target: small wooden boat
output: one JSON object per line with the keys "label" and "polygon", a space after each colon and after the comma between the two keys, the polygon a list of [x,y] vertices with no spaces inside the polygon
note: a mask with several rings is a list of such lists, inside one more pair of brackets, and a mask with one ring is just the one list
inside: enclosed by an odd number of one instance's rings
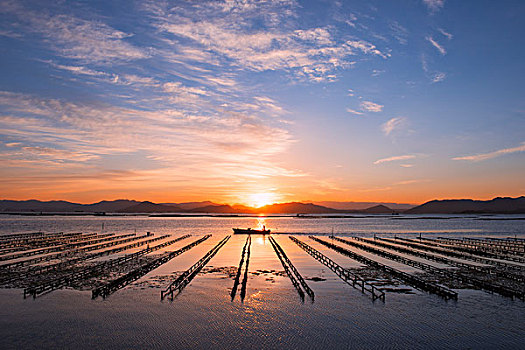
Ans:
{"label": "small wooden boat", "polygon": [[249,228],[245,229],[241,228],[233,228],[234,234],[264,234],[262,235],[270,234],[271,230],[263,228],[264,229],[260,230]]}

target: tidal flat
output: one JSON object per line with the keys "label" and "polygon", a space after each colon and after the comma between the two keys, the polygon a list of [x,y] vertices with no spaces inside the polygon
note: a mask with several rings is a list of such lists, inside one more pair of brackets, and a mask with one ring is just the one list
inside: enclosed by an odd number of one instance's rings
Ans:
{"label": "tidal flat", "polygon": [[[414,220],[397,220],[383,216],[348,219],[343,218],[300,220],[293,218],[110,218],[60,217],[26,218],[6,216],[0,219],[0,234],[6,259],[0,261],[2,284],[0,291],[0,331],[5,349],[35,348],[130,348],[281,348],[304,349],[333,348],[353,349],[396,348],[475,348],[479,349],[522,348],[525,334],[525,302],[518,297],[524,291],[522,254],[523,222],[519,220],[481,220],[476,216]],[[161,299],[161,293],[229,235],[229,239],[172,298]],[[391,272],[341,254],[345,250],[457,294],[457,298],[448,298]],[[257,227],[262,224],[283,234],[270,235],[287,257],[281,259],[270,237],[254,235],[248,240],[247,235],[231,235],[231,227]],[[344,280],[331,268],[299,246],[289,236],[295,237],[358,279],[357,284]],[[7,242],[19,244],[9,235],[42,231],[48,236],[62,232],[73,236],[32,239],[32,246],[7,247]],[[141,275],[130,275],[167,254],[177,251],[210,234],[208,238]],[[136,277],[104,297],[93,298],[93,291],[125,276]],[[24,297],[24,290],[52,281],[63,281],[44,292]],[[300,282],[295,286],[289,274],[288,260],[314,294],[312,298]],[[359,287],[359,280],[385,294],[384,301]],[[99,253],[154,239],[158,240],[105,255]],[[1,266],[44,256],[51,258],[7,268]],[[486,290],[488,284],[505,287],[518,294],[510,296],[499,290]],[[473,253],[477,240],[497,242]],[[502,240],[514,237],[511,248],[500,249]],[[64,281],[64,276],[74,276],[97,268],[96,272]],[[31,255],[26,253],[51,247],[55,250]],[[121,258],[145,251],[127,262]],[[469,277],[463,281],[453,278],[455,274]],[[339,252],[321,241],[343,248]],[[463,245],[453,244],[458,239],[468,243]],[[477,280],[484,280],[486,285],[476,285]],[[117,242],[105,248],[97,245]],[[120,264],[107,265],[118,258]],[[167,241],[172,243],[153,250]],[[26,256],[13,259],[18,253]],[[45,267],[55,264],[59,269]]]}

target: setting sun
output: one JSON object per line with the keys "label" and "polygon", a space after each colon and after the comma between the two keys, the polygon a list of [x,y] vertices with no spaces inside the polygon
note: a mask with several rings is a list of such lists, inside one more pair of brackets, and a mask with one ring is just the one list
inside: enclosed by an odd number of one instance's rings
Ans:
{"label": "setting sun", "polygon": [[255,193],[250,195],[249,200],[249,205],[250,205],[257,208],[267,205],[272,204],[276,201],[276,195],[272,193]]}

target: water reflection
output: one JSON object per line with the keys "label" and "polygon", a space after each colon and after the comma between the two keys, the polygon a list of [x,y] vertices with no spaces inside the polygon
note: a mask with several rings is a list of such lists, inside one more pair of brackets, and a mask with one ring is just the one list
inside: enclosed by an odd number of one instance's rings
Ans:
{"label": "water reflection", "polygon": [[261,230],[266,228],[266,217],[258,217],[257,220],[257,229]]}

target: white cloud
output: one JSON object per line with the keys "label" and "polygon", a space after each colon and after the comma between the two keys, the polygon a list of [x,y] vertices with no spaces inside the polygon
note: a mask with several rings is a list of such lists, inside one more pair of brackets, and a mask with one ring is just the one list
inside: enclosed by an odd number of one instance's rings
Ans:
{"label": "white cloud", "polygon": [[370,112],[381,112],[384,106],[370,101],[362,101],[360,105],[361,109]]}
{"label": "white cloud", "polygon": [[443,35],[449,40],[450,40],[454,37],[453,36],[452,34],[447,32],[443,29],[442,28],[438,28],[438,31]]}
{"label": "white cloud", "polygon": [[125,40],[133,35],[115,29],[101,22],[85,20],[71,15],[50,15],[45,12],[35,12],[23,7],[17,3],[10,3],[2,5],[4,12],[15,16],[27,31],[42,35],[57,54],[61,56],[86,62],[129,61],[149,57],[147,53]]}
{"label": "white cloud", "polygon": [[[138,109],[104,105],[73,103],[0,91],[0,105],[5,113],[0,118],[0,134],[7,140],[14,140],[7,149],[11,151],[18,149],[17,153],[9,159],[22,163],[33,164],[37,162],[84,162],[86,166],[96,166],[93,162],[110,155],[133,154],[140,152],[148,155],[148,159],[156,160],[156,169],[167,166],[180,169],[168,174],[162,172],[162,176],[173,178],[198,173],[197,168],[202,167],[213,169],[202,176],[232,178],[282,176],[288,177],[301,175],[298,171],[286,169],[271,162],[268,158],[285,151],[294,140],[286,129],[277,121],[268,122],[252,113],[246,114],[224,110],[206,115],[194,114],[172,109],[149,111]],[[270,102],[263,97],[261,101]]]}
{"label": "white cloud", "polygon": [[111,75],[104,72],[93,70],[83,66],[78,66],[64,65],[56,64],[52,62],[49,62],[52,67],[63,70],[68,71],[74,74],[81,75],[94,76],[96,77],[101,76],[105,76],[107,77]]}
{"label": "white cloud", "polygon": [[400,44],[405,45],[408,43],[408,35],[409,31],[404,27],[396,21],[392,21],[389,26],[392,31],[392,34],[394,37]]}
{"label": "white cloud", "polygon": [[[203,5],[190,5],[177,7],[176,15],[156,15],[154,24],[166,38],[175,38],[179,40],[172,40],[179,59],[184,59],[184,52],[193,52],[191,58],[203,64],[223,64],[254,71],[285,70],[293,72],[298,77],[307,79],[314,82],[335,81],[337,77],[334,71],[350,67],[356,63],[350,58],[359,55],[369,55],[387,58],[391,55],[383,52],[372,43],[360,39],[346,40],[332,27],[295,28],[289,20],[296,16],[292,9],[296,5],[291,2],[277,1],[250,3],[250,6],[238,6],[230,3],[227,7],[228,11],[217,12],[217,7],[213,2]],[[211,57],[200,57],[202,52]],[[262,25],[253,26],[254,21]]]}
{"label": "white cloud", "polygon": [[446,76],[446,74],[442,72],[438,72],[434,74],[431,79],[432,81],[432,83],[437,83],[442,81],[445,80]]}
{"label": "white cloud", "polygon": [[427,6],[430,11],[434,12],[439,10],[442,8],[443,8],[445,0],[423,0],[423,3]]}
{"label": "white cloud", "polygon": [[375,164],[375,165],[387,162],[399,161],[404,160],[412,159],[416,158],[416,155],[404,155],[400,156],[394,156],[386,158],[383,158],[375,161],[373,164]]}
{"label": "white cloud", "polygon": [[429,71],[428,64],[426,57],[423,53],[421,56],[421,60],[422,68],[424,72],[428,72]]}
{"label": "white cloud", "polygon": [[464,160],[476,162],[485,160],[497,157],[504,155],[509,154],[520,152],[525,152],[525,142],[523,142],[520,146],[509,148],[501,149],[496,151],[469,156],[464,156],[452,158],[454,160]]}
{"label": "white cloud", "polygon": [[427,36],[426,39],[428,41],[443,55],[447,54],[446,53],[446,49],[443,47],[438,43],[431,37],[429,36]]}
{"label": "white cloud", "polygon": [[349,113],[357,115],[363,115],[363,113],[352,109],[351,108],[347,108],[346,111]]}
{"label": "white cloud", "polygon": [[390,135],[394,130],[399,129],[405,126],[407,122],[407,118],[403,117],[394,117],[389,120],[383,124],[382,125],[381,127],[385,135]]}

